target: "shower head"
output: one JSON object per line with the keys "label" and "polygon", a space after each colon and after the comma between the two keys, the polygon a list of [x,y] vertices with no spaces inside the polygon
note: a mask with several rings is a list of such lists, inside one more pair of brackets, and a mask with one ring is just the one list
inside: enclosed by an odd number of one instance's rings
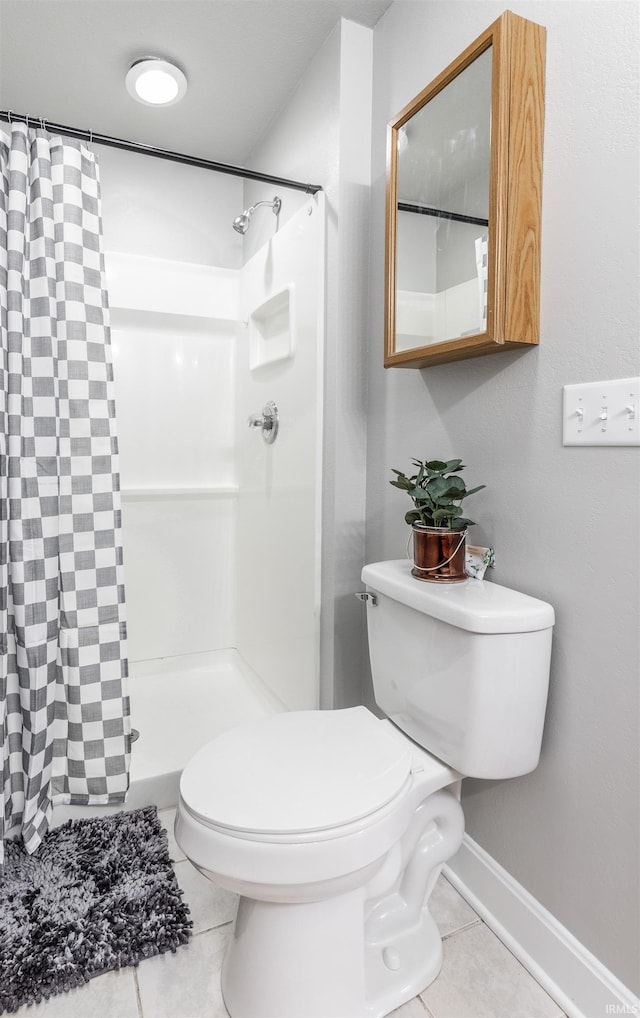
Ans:
{"label": "shower head", "polygon": [[282,202],[280,198],[276,196],[272,201],[260,201],[250,207],[246,210],[233,221],[233,229],[244,236],[249,228],[251,216],[259,206],[268,206],[272,208],[274,215],[278,215],[280,211]]}
{"label": "shower head", "polygon": [[250,217],[249,212],[252,210],[248,210],[244,212],[234,220],[233,225],[234,230],[243,235],[247,232],[250,224]]}

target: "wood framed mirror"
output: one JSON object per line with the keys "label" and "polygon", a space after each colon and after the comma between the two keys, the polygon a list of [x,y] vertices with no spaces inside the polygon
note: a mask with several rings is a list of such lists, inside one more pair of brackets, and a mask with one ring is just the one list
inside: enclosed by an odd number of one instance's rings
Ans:
{"label": "wood framed mirror", "polygon": [[505,349],[536,345],[539,340],[539,297],[541,196],[544,96],[545,28],[507,11],[416,97],[388,125],[385,276],[385,367],[421,367],[478,356]]}

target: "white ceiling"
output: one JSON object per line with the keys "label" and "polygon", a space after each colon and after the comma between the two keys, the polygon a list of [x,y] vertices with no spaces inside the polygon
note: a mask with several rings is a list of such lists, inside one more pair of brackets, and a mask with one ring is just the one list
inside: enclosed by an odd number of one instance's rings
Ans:
{"label": "white ceiling", "polygon": [[[341,16],[372,28],[393,0],[0,0],[0,108],[58,123],[242,166],[274,116],[285,106],[300,77]],[[178,105],[162,109],[139,105],[125,92],[125,73],[132,62],[144,55],[159,55],[179,64],[189,80],[188,94]]]}

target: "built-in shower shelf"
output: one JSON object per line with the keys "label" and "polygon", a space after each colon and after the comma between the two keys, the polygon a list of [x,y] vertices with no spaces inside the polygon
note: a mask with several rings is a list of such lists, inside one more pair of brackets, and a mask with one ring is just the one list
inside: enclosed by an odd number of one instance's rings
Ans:
{"label": "built-in shower shelf", "polygon": [[248,323],[249,329],[249,367],[253,370],[267,364],[288,359],[293,356],[295,345],[294,341],[293,286],[289,285],[265,301],[250,314]]}
{"label": "built-in shower shelf", "polygon": [[232,497],[238,494],[238,487],[233,485],[221,486],[187,487],[172,486],[164,487],[123,488],[121,492],[122,502],[152,500],[189,499],[208,499]]}

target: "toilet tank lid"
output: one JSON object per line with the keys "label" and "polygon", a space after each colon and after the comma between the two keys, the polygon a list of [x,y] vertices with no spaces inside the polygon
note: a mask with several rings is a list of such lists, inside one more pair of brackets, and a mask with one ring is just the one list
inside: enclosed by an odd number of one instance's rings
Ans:
{"label": "toilet tank lid", "polygon": [[417,580],[411,574],[411,563],[405,559],[366,564],[361,573],[362,580],[370,590],[377,592],[446,623],[471,632],[491,634],[521,633],[552,628],[555,618],[552,606],[541,600],[492,582],[470,578],[465,581],[443,584]]}

